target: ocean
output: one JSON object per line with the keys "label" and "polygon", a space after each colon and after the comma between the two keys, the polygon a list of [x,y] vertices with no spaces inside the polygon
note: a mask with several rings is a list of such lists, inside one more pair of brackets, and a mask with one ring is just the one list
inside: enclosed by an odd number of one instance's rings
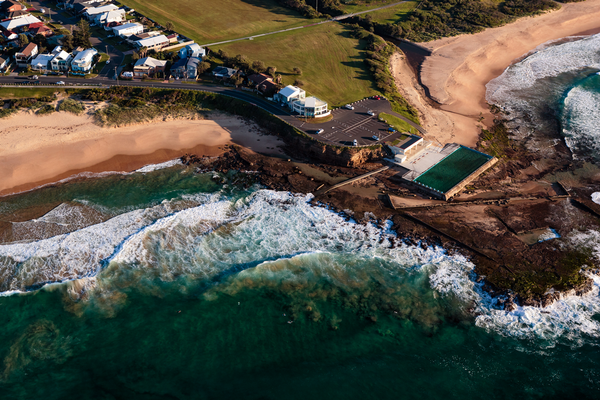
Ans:
{"label": "ocean", "polygon": [[[600,277],[593,276],[593,290],[581,297],[566,297],[545,308],[521,307],[506,313],[483,289],[468,258],[431,245],[406,241],[396,235],[389,220],[358,224],[352,217],[312,202],[312,195],[272,191],[255,184],[253,173],[200,171],[174,161],[127,173],[90,174],[0,199],[0,399],[365,399],[564,398],[591,399],[600,397]],[[597,145],[598,83],[598,36],[546,46],[509,69],[489,87],[488,98],[512,111],[516,126],[534,123],[559,129],[576,155],[584,156]],[[579,231],[561,239],[573,246],[590,247],[600,257],[600,232]],[[583,66],[577,67],[548,63],[548,57]],[[584,62],[572,54],[591,58]]]}

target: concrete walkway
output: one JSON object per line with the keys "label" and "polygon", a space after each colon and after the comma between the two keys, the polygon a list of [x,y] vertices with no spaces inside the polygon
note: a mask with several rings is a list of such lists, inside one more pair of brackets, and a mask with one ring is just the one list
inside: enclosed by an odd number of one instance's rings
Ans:
{"label": "concrete walkway", "polygon": [[323,192],[321,193],[324,194],[335,189],[360,180],[379,173],[389,169],[389,166],[385,166],[383,167],[378,169],[356,177],[347,180],[334,185]]}

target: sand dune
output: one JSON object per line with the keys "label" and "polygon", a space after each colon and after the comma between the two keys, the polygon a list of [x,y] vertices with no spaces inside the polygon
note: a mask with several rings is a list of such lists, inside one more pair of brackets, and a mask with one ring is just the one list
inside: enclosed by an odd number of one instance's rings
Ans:
{"label": "sand dune", "polygon": [[261,135],[257,126],[237,117],[217,116],[210,120],[176,120],[116,128],[102,128],[94,124],[90,116],[77,116],[69,113],[61,112],[46,116],[37,116],[28,112],[21,112],[8,119],[3,119],[0,128],[0,194],[7,194],[29,189],[48,182],[54,182],[82,172],[131,171],[148,164],[164,162],[180,156],[186,152],[210,156],[222,154],[224,144],[235,143],[263,153],[276,153],[281,151],[276,147],[282,143],[275,137]]}
{"label": "sand dune", "polygon": [[562,9],[539,16],[523,18],[503,27],[489,29],[477,34],[446,38],[422,44],[432,50],[433,54],[425,59],[420,72],[421,83],[428,89],[430,97],[440,105],[440,111],[431,106],[431,101],[426,98],[402,57],[394,57],[392,68],[398,85],[401,91],[423,116],[423,126],[429,131],[431,139],[444,143],[453,142],[473,146],[477,141],[481,125],[488,126],[493,122],[485,101],[485,86],[489,81],[498,76],[513,62],[542,44],[552,40],[579,34],[588,34],[600,32],[600,0],[587,0],[580,3],[562,4]]}

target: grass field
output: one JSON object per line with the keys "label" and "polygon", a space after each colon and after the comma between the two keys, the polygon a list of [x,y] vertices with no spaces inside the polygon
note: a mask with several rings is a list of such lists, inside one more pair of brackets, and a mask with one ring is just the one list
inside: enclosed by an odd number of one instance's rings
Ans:
{"label": "grass field", "polygon": [[[251,60],[261,60],[268,66],[277,66],[277,73],[282,75],[284,85],[293,84],[297,78],[305,83],[303,87],[308,94],[317,96],[328,103],[330,108],[332,108],[379,93],[364,62],[363,46],[358,40],[351,37],[348,29],[338,24],[324,24],[296,31],[288,32],[256,39],[252,41],[235,42],[213,47],[213,49],[223,49],[230,57],[241,53]],[[299,67],[303,74],[299,76],[293,73],[293,67]]]}
{"label": "grass field", "polygon": [[308,20],[292,10],[279,6],[275,0],[179,0],[175,1],[169,0],[121,0],[121,3],[133,8],[140,13],[164,26],[168,20],[174,24],[175,31],[189,37],[201,45],[219,41],[244,37],[303,25],[315,22],[318,20]]}
{"label": "grass field", "polygon": [[403,120],[393,115],[385,113],[380,113],[378,117],[381,120],[383,120],[390,125],[400,132],[407,132],[417,134],[418,132],[416,129]]}
{"label": "grass field", "polygon": [[64,89],[52,88],[38,88],[34,87],[28,88],[14,88],[0,88],[0,99],[5,99],[24,98],[33,97],[52,96],[56,92],[65,90]]}
{"label": "grass field", "polygon": [[397,23],[407,18],[410,13],[414,10],[418,3],[417,1],[410,1],[403,4],[385,9],[381,10],[374,11],[370,13],[365,14],[362,16],[370,15],[374,21],[382,23]]}
{"label": "grass field", "polygon": [[415,181],[421,184],[432,188],[442,193],[445,193],[471,174],[488,161],[492,157],[462,146],[461,147],[415,179]]}
{"label": "grass field", "polygon": [[352,13],[364,11],[370,9],[380,7],[389,4],[397,2],[401,0],[342,0],[342,9],[347,13]]}

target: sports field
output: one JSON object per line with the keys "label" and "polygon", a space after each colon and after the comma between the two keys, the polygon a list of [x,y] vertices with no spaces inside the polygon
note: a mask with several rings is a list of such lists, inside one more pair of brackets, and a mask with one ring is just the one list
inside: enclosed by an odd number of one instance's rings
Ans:
{"label": "sports field", "polygon": [[400,22],[404,20],[410,15],[417,5],[417,1],[408,1],[408,2],[392,7],[384,9],[371,12],[363,15],[364,18],[367,14],[372,17],[374,21],[381,23],[396,23]]}
{"label": "sports field", "polygon": [[201,45],[230,39],[234,39],[313,23],[319,21],[306,19],[294,11],[281,6],[274,0],[154,0],[150,1],[140,0],[121,0],[123,4],[134,9],[145,16],[164,26],[168,20],[173,23],[175,31],[189,37]]}
{"label": "sports field", "polygon": [[[276,66],[278,74],[282,75],[284,85],[293,84],[297,79],[302,81],[307,94],[316,96],[327,102],[331,108],[361,99],[379,93],[364,62],[364,44],[351,37],[349,29],[339,24],[329,23],[289,32],[258,38],[251,41],[240,41],[212,47],[212,50],[223,49],[230,57],[240,54],[244,55],[250,60],[261,60],[268,66]],[[301,68],[302,75],[293,74],[294,67]]]}
{"label": "sports field", "polygon": [[423,185],[434,189],[442,193],[445,193],[462,181],[491,159],[492,157],[462,146],[448,156],[415,179],[414,181]]}

